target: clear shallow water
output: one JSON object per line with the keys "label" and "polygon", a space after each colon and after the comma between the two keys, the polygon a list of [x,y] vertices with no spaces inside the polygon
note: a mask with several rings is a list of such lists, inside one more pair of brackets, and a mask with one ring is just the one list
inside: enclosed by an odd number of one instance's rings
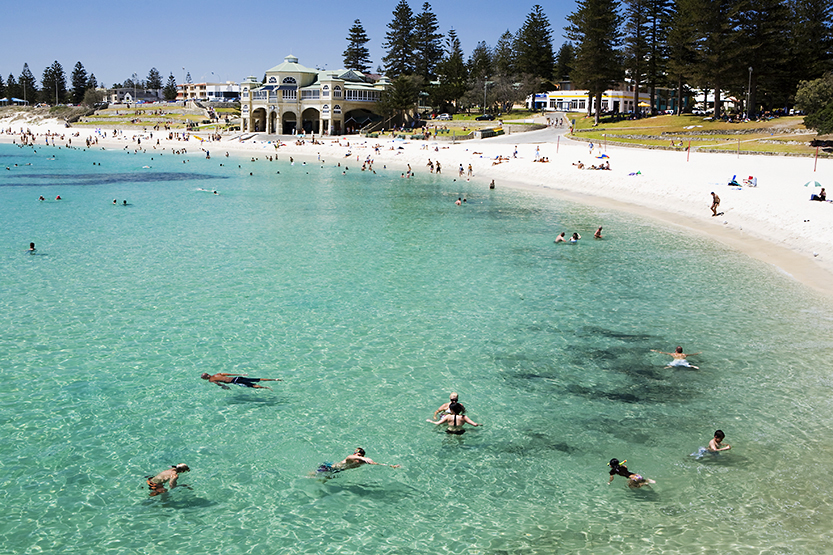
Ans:
{"label": "clear shallow water", "polygon": [[[829,365],[832,306],[768,267],[698,238],[626,215],[424,174],[407,181],[377,167],[378,175],[315,164],[151,155],[38,148],[38,153],[0,144],[0,193],[0,365],[5,383],[0,401],[0,543],[2,552],[225,553],[822,553],[829,547],[832,511],[827,499],[831,415]],[[453,389],[482,427],[451,438],[424,422]],[[376,461],[402,464],[402,468],[362,467],[325,482],[306,477],[322,461],[339,461],[359,445]],[[284,379],[272,391],[216,388],[199,379],[199,373],[223,371]],[[183,461],[193,469],[170,494],[148,499],[143,477]],[[631,492],[620,477],[608,488],[606,462],[614,456],[659,484]],[[704,353],[692,360],[701,371],[663,369],[668,358],[648,351],[677,346]],[[716,459],[691,457],[721,427],[735,449]],[[577,246],[552,243],[557,231],[579,230],[585,237]],[[590,239],[600,223],[608,234],[603,242]],[[25,254],[29,241],[37,242],[38,256]],[[464,194],[470,203],[458,209],[452,201]]]}

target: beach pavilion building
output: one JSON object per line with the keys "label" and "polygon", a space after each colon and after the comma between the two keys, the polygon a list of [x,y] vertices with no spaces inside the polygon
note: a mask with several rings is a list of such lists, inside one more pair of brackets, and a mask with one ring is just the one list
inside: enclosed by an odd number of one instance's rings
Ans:
{"label": "beach pavilion building", "polygon": [[242,131],[272,134],[298,134],[339,135],[357,132],[370,123],[381,119],[375,109],[383,91],[390,86],[389,80],[383,76],[376,78],[351,70],[324,70],[310,69],[299,64],[297,58],[291,55],[285,58],[284,62],[266,71],[265,82],[261,84],[252,76],[241,83],[241,105]]}

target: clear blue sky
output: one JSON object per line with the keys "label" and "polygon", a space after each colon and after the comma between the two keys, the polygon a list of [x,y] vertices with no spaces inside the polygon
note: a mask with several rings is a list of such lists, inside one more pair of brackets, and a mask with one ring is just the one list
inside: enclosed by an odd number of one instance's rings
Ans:
{"label": "clear blue sky", "polygon": [[[79,2],[44,0],[36,3],[10,1],[5,3],[0,31],[0,73],[5,81],[10,73],[17,79],[26,61],[39,82],[45,68],[57,60],[62,64],[68,80],[77,61],[81,61],[88,73],[94,73],[98,82],[108,85],[130,78],[134,72],[144,79],[152,67],[157,67],[165,80],[171,71],[180,84],[187,70],[194,81],[240,81],[248,75],[262,76],[266,70],[282,62],[287,54],[296,55],[303,66],[340,69],[349,29],[355,19],[360,19],[368,35],[372,66],[382,65],[384,36],[398,0],[368,0],[356,2],[328,0],[288,1],[265,0],[184,2],[152,0],[130,2],[94,0]],[[536,0],[517,4],[494,0],[444,0],[430,2],[443,34],[451,28],[456,29],[467,58],[481,39],[492,47],[507,29],[513,33],[520,28]],[[556,51],[564,41],[565,17],[575,10],[575,1],[540,2],[550,22]],[[408,0],[414,13],[422,12],[422,1]]]}

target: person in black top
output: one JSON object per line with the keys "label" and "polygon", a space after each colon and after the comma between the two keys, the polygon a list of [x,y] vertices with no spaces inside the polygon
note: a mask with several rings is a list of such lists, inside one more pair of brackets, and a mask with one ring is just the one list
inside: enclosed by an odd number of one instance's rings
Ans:
{"label": "person in black top", "polygon": [[628,486],[631,488],[638,488],[647,485],[657,483],[653,480],[645,478],[640,475],[630,471],[624,465],[625,461],[619,462],[618,459],[612,458],[608,465],[611,469],[609,473],[610,477],[608,484],[609,486],[617,474],[628,479]]}

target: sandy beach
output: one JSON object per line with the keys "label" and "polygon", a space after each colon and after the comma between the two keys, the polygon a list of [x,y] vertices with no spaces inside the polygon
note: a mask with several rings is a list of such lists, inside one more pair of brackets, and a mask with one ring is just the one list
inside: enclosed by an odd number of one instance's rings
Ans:
{"label": "sandy beach", "polygon": [[[390,136],[371,139],[354,136],[318,139],[319,144],[282,137],[280,147],[276,149],[277,137],[261,135],[240,141],[239,135],[223,136],[221,141],[202,141],[209,133],[192,133],[188,141],[167,139],[168,132],[125,130],[114,138],[110,129],[99,133],[89,128],[67,128],[59,120],[30,121],[23,119],[1,119],[0,141],[21,143],[21,130],[32,132],[35,146],[45,145],[47,135],[53,136],[55,147],[85,148],[87,138],[99,142],[90,148],[159,151],[186,150],[185,158],[204,158],[206,149],[213,159],[236,154],[268,163],[267,156],[341,163],[359,171],[363,160],[372,158],[375,168],[387,166],[404,172],[409,164],[415,173],[428,172],[427,161],[441,162],[443,175],[459,180],[458,167],[473,168],[472,182],[482,184],[486,193],[492,179],[498,188],[513,187],[579,202],[607,210],[622,210],[695,231],[774,266],[795,279],[826,294],[825,282],[833,272],[833,203],[809,201],[810,195],[821,190],[803,185],[812,179],[827,187],[833,161],[809,158],[703,153],[594,145],[564,137],[565,130],[552,128],[486,139],[457,142],[392,140]],[[721,198],[718,217],[711,216],[711,191]],[[605,221],[602,216],[578,231],[589,235]],[[627,230],[605,228],[606,238],[626,238]],[[574,165],[580,161],[587,167],[610,162],[610,170],[579,169]],[[733,177],[741,184],[749,177],[757,178],[757,186],[728,186]],[[536,154],[550,161],[536,163]]]}

